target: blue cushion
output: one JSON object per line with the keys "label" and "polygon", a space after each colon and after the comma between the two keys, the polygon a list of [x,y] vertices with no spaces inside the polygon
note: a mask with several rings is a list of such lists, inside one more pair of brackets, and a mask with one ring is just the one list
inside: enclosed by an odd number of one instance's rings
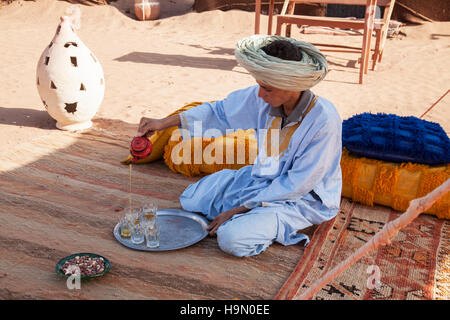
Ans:
{"label": "blue cushion", "polygon": [[352,117],[343,121],[343,145],[351,152],[365,157],[394,162],[412,162],[432,165],[437,164],[450,163],[450,140],[444,130],[439,124],[413,117],[403,117],[392,114],[386,114],[380,113],[376,114],[364,113]]}

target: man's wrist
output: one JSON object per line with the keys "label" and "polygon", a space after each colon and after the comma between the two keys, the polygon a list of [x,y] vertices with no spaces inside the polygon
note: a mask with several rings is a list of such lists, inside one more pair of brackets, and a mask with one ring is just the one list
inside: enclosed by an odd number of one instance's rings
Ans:
{"label": "man's wrist", "polygon": [[160,128],[159,130],[165,129],[169,127],[180,126],[181,123],[180,118],[178,114],[162,119],[161,120],[159,124]]}
{"label": "man's wrist", "polygon": [[249,209],[244,206],[241,206],[234,208],[234,214],[238,214],[247,212],[251,209]]}

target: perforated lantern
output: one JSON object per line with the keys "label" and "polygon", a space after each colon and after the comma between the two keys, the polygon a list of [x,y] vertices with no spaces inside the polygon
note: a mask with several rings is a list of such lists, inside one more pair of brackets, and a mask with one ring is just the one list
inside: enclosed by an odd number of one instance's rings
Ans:
{"label": "perforated lantern", "polygon": [[105,84],[103,70],[98,60],[95,56],[76,35],[75,30],[79,28],[79,7],[71,8],[72,14],[60,17],[61,21],[57,28],[55,35],[40,57],[37,67],[37,88],[42,101],[50,116],[57,121],[56,125],[58,129],[74,131],[86,129],[92,126],[91,120],[100,106],[104,96]]}
{"label": "perforated lantern", "polygon": [[155,20],[159,18],[160,12],[160,4],[158,1],[152,0],[135,0],[135,13],[138,19],[142,21],[145,20]]}

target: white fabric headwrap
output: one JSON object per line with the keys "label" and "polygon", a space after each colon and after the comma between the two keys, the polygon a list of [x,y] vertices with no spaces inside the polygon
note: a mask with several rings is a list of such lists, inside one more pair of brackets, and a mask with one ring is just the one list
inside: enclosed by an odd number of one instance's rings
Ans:
{"label": "white fabric headwrap", "polygon": [[[290,91],[303,91],[311,88],[323,79],[326,75],[328,71],[328,65],[325,57],[318,49],[309,43],[281,36],[253,35],[239,41],[235,49],[235,56],[239,64],[247,70],[255,79],[273,87]],[[273,56],[267,55],[261,48],[276,40],[286,40],[299,47],[302,54],[301,61],[284,60]]]}

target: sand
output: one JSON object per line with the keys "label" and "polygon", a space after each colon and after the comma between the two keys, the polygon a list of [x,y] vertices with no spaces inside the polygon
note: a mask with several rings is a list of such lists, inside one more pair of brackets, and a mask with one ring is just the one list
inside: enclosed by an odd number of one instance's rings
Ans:
{"label": "sand", "polygon": [[[104,100],[94,119],[105,129],[112,125],[117,132],[120,123],[131,137],[141,117],[163,117],[188,102],[221,99],[234,90],[255,84],[253,78],[235,62],[233,51],[237,40],[254,33],[254,13],[236,10],[224,12],[218,10],[200,13],[192,11],[193,0],[180,0],[163,2],[161,16],[159,20],[140,22],[130,10],[133,0],[120,0],[108,6],[82,6],[81,29],[78,33],[83,42],[96,54],[104,69],[106,85]],[[343,119],[362,112],[381,112],[420,116],[449,89],[450,41],[448,33],[450,21],[403,27],[404,36],[387,40],[384,56],[376,71],[369,71],[362,86],[358,84],[357,54],[326,53],[330,67],[329,75],[312,91],[334,102]],[[48,116],[40,99],[35,84],[36,63],[53,36],[61,15],[70,4],[63,1],[40,0],[35,2],[16,1],[9,5],[0,7],[0,46],[1,50],[0,69],[0,142],[3,150],[46,134],[58,135],[54,120]],[[319,43],[335,43],[356,46],[362,39],[358,36],[304,35],[294,26],[292,36],[298,39]],[[448,133],[450,129],[450,94],[424,117],[440,123]],[[262,15],[261,31],[267,31],[267,16]]]}

